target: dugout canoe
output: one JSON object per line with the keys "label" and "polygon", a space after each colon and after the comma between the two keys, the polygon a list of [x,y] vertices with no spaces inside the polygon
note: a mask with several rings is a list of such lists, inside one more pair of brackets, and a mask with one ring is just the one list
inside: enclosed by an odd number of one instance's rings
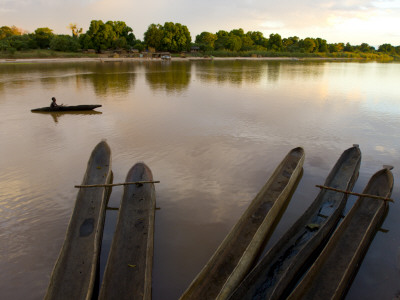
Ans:
{"label": "dugout canoe", "polygon": [[[102,187],[80,189],[77,196],[74,209],[69,223],[64,243],[52,273],[47,291],[44,299],[54,299],[61,300],[82,299],[91,300],[96,279],[101,247],[106,205],[110,194],[110,189]],[[103,141],[96,146],[91,154],[83,180],[81,185],[100,184],[112,183],[111,159],[111,151],[107,143]]]}
{"label": "dugout canoe", "polygon": [[[298,285],[290,295],[288,299],[292,300],[297,299],[342,299],[347,291],[377,230],[383,221],[386,215],[388,207],[388,203],[384,200],[366,197],[359,197],[355,204],[340,224],[315,262]],[[373,175],[362,194],[382,196],[389,199],[393,188],[393,175],[389,169],[383,169]]]}
{"label": "dugout canoe", "polygon": [[[302,270],[312,263],[312,259],[331,235],[339,220],[343,210],[346,204],[347,196],[344,194],[326,190],[321,190],[314,201],[306,211],[266,254],[241,283],[229,299],[284,299],[288,291],[297,279]],[[338,160],[325,181],[325,185],[339,189],[351,191],[357,179],[361,160],[361,152],[357,145],[344,151]]]}
{"label": "dugout canoe", "polygon": [[[120,206],[118,219],[108,259],[100,292],[99,299],[140,299],[151,300],[151,290],[153,255],[155,206],[156,200],[154,183],[147,183],[139,185],[126,185]],[[128,173],[125,182],[148,181],[153,181],[153,176],[151,170],[143,163],[136,163]]]}
{"label": "dugout canoe", "polygon": [[102,106],[97,104],[95,105],[83,105],[67,106],[63,106],[51,107],[49,106],[40,108],[32,109],[31,112],[59,112],[78,111],[89,111]]}
{"label": "dugout canoe", "polygon": [[275,228],[276,224],[286,205],[294,188],[300,177],[305,156],[302,148],[298,147],[291,150],[275,170],[269,179],[259,192],[236,224],[218,248],[206,265],[200,272],[181,297],[180,299],[225,299],[241,281],[245,276],[262,250],[262,246],[266,243]]}

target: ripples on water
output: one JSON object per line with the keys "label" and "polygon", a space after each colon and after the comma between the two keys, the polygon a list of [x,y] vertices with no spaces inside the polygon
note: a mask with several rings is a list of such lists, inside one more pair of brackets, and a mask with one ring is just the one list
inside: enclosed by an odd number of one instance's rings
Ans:
{"label": "ripples on water", "polygon": [[[342,152],[354,143],[360,144],[363,157],[358,181],[354,190],[361,192],[370,176],[385,164],[394,165],[395,185],[392,198],[399,198],[397,179],[400,174],[399,144],[400,108],[397,88],[400,71],[399,64],[300,62],[217,61],[213,62],[79,63],[61,64],[0,65],[0,170],[0,290],[4,299],[39,299],[43,297],[54,264],[61,247],[77,193],[73,186],[81,183],[91,151],[100,140],[106,139],[112,150],[113,182],[122,182],[131,166],[138,161],[143,161],[151,167],[156,180],[157,206],[156,218],[153,299],[177,299],[195,276],[278,164],[291,148],[302,145],[306,153],[303,177],[268,247],[300,216],[318,193],[315,184],[321,184]],[[398,258],[399,233],[398,219],[399,209],[393,204],[384,225],[390,232],[377,234],[349,293],[348,298],[392,298],[398,290],[399,272],[394,266]],[[56,96],[59,103],[78,104],[103,104],[98,113],[32,114],[30,109],[49,105],[51,96]],[[104,268],[117,216],[116,211],[109,211],[107,215],[101,264]],[[114,188],[109,205],[117,208],[122,195],[122,188]]]}

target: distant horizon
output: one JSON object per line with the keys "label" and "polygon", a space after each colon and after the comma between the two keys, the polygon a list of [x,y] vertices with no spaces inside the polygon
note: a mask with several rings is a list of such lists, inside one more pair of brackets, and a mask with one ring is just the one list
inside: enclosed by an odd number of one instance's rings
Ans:
{"label": "distant horizon", "polygon": [[179,23],[188,27],[194,42],[196,36],[204,31],[214,33],[220,30],[230,31],[234,29],[242,28],[245,32],[252,31],[260,31],[267,37],[274,32],[285,38],[296,36],[302,39],[309,37],[314,38],[323,38],[329,43],[349,43],[353,45],[359,45],[365,43],[375,47],[386,43],[396,46],[400,46],[400,1],[390,0],[337,0],[333,2],[329,0],[322,0],[317,2],[286,0],[278,3],[267,0],[247,0],[243,1],[233,0],[229,2],[219,0],[196,2],[177,0],[172,5],[164,0],[155,0],[149,5],[139,2],[131,2],[127,0],[72,0],[68,2],[57,0],[0,0],[0,10],[1,26],[15,26],[32,33],[36,28],[47,27],[52,29],[55,34],[71,34],[68,28],[69,23],[74,23],[86,33],[92,20],[113,21],[123,21],[132,28],[136,38],[141,40],[149,25],[153,23],[162,25],[166,22]]}

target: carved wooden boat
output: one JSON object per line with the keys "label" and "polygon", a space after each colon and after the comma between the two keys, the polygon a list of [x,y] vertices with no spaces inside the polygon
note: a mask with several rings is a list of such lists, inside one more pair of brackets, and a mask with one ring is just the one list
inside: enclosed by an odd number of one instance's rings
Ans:
{"label": "carved wooden boat", "polygon": [[[109,188],[99,187],[79,190],[72,215],[61,251],[52,273],[46,295],[44,299],[70,300],[71,299],[91,299],[96,279],[98,265],[101,247],[106,205],[110,192]],[[112,179],[111,162],[111,151],[106,142],[100,142],[94,149],[88,162],[87,169],[81,185],[102,184],[111,183]]]}
{"label": "carved wooden boat", "polygon": [[64,106],[50,107],[50,106],[39,108],[34,109],[30,110],[33,112],[58,112],[77,111],[87,111],[92,110],[96,108],[103,106],[101,105],[77,105],[75,106]]}
{"label": "carved wooden boat", "polygon": [[[337,224],[344,208],[346,204],[347,196],[344,194],[326,190],[321,190],[314,201],[306,211],[266,254],[242,282],[229,299],[285,299],[285,294],[296,280],[300,270],[310,264],[310,260],[320,248],[333,231]],[[361,153],[358,147],[353,147],[346,150],[338,160],[325,181],[325,185],[344,190],[351,190],[357,180],[361,159]]]}
{"label": "carved wooden boat", "polygon": [[276,169],[268,181],[250,204],[247,209],[208,262],[181,297],[181,299],[209,299],[224,298],[229,295],[245,276],[260,253],[264,244],[269,238],[275,228],[277,220],[282,212],[287,202],[294,187],[300,177],[304,160],[304,150],[301,148],[296,148],[291,150]]}
{"label": "carved wooden boat", "polygon": [[[154,238],[155,192],[154,183],[147,183],[140,185],[126,185],[119,211],[117,224],[110,251],[100,292],[99,299],[144,299],[151,300],[151,291],[152,271]],[[153,177],[150,169],[143,163],[137,163],[131,168],[126,178],[126,182],[147,181],[153,181]]]}
{"label": "carved wooden boat", "polygon": [[[383,221],[388,209],[387,201],[366,197],[359,197],[355,204],[338,227],[325,247],[315,262],[295,289],[290,295],[288,299],[292,300],[297,299],[342,299],[345,295],[378,228]],[[393,188],[393,174],[387,169],[383,169],[373,175],[362,194],[375,195],[389,198]]]}

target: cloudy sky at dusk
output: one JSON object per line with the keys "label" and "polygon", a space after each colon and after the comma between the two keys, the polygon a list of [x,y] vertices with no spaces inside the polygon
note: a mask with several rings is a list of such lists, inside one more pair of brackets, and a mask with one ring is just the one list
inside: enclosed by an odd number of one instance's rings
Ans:
{"label": "cloudy sky at dusk", "polygon": [[40,27],[50,27],[56,34],[69,33],[67,27],[69,23],[75,23],[86,32],[91,20],[116,21],[125,21],[128,26],[132,27],[136,38],[143,39],[143,34],[151,23],[163,23],[169,21],[180,23],[187,26],[194,40],[196,35],[204,31],[215,32],[222,29],[228,31],[238,28],[243,28],[245,32],[250,31],[261,31],[267,37],[272,33],[279,33],[282,37],[297,36],[301,38],[312,37],[320,37],[326,39],[328,43],[343,42],[350,42],[353,46],[365,42],[374,46],[386,43],[390,43],[395,46],[400,45],[400,0],[279,0],[209,0],[193,1],[177,0],[173,1],[159,0],[148,1],[126,0],[0,0],[0,26],[16,26],[31,32]]}

